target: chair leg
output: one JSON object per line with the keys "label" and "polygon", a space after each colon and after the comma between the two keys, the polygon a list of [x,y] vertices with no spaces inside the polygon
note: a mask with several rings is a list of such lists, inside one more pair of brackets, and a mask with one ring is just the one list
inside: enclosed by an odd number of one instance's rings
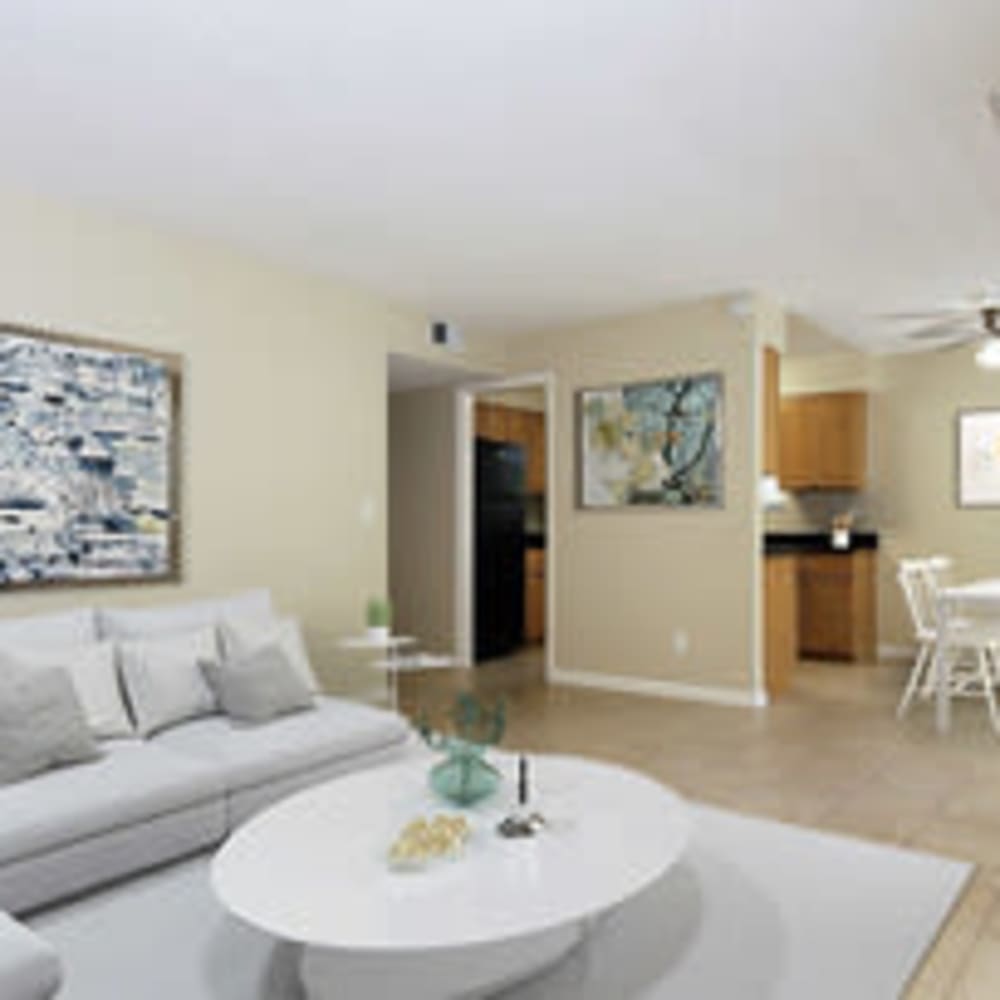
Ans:
{"label": "chair leg", "polygon": [[978,655],[979,671],[983,688],[983,692],[986,699],[992,726],[995,732],[1000,733],[1000,721],[994,687],[994,673],[991,654],[987,647],[979,648]]}
{"label": "chair leg", "polygon": [[932,659],[931,654],[932,645],[924,641],[919,648],[916,660],[911,670],[907,684],[897,709],[897,718],[903,718],[908,710],[911,702],[917,691],[920,687],[928,667]]}

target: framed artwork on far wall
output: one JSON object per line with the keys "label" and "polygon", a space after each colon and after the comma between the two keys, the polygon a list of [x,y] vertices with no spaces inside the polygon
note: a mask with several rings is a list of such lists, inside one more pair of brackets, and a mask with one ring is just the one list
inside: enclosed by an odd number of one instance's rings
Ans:
{"label": "framed artwork on far wall", "polygon": [[721,508],[724,501],[724,456],[722,430],[723,378],[719,372],[678,376],[611,387],[580,390],[577,396],[578,448],[578,504],[582,509],[665,508]]}
{"label": "framed artwork on far wall", "polygon": [[957,478],[957,504],[963,508],[981,508],[1000,507],[1000,408],[964,409],[958,412],[956,424]]}
{"label": "framed artwork on far wall", "polygon": [[180,489],[181,357],[86,338],[0,323],[0,588],[178,580],[181,573]]}

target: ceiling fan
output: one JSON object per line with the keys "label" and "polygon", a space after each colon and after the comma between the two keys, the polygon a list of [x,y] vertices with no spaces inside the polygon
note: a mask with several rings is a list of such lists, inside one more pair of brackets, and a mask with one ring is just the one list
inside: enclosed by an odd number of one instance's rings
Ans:
{"label": "ceiling fan", "polygon": [[922,321],[922,325],[905,332],[906,339],[918,342],[939,342],[942,349],[950,349],[978,341],[985,342],[975,356],[977,364],[985,368],[1000,369],[1000,294],[990,293],[925,311],[883,314],[883,318],[899,321]]}

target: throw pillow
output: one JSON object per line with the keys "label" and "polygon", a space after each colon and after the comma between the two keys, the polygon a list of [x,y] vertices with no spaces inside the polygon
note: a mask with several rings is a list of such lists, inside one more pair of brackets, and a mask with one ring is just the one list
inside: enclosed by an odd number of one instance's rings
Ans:
{"label": "throw pillow", "polygon": [[35,649],[8,648],[2,653],[15,663],[27,668],[63,668],[69,673],[88,722],[93,733],[100,738],[135,736],[134,730],[123,701],[115,660],[115,648],[112,642],[95,643]]}
{"label": "throw pillow", "polygon": [[67,671],[57,668],[25,669],[7,662],[0,669],[0,784],[7,784],[24,779],[55,766],[93,760],[101,754],[89,728],[73,684]]}
{"label": "throw pillow", "polygon": [[0,620],[0,646],[7,648],[28,648],[53,647],[88,644],[97,641],[95,612],[89,608],[79,608],[73,610],[41,614]]}
{"label": "throw pillow", "polygon": [[216,662],[219,657],[215,630],[209,627],[168,637],[122,642],[118,646],[122,678],[138,732],[145,737],[186,719],[210,713],[216,709],[215,700],[198,664],[203,661]]}
{"label": "throw pillow", "polygon": [[274,617],[269,590],[259,589],[222,597],[164,606],[102,609],[98,612],[98,625],[101,637],[122,640],[162,637],[214,626],[221,618],[252,615],[273,621]]}
{"label": "throw pillow", "polygon": [[273,644],[263,646],[244,657],[220,663],[202,662],[202,670],[222,709],[228,716],[241,721],[260,723],[286,713],[313,707],[313,696],[294,668],[280,645]]}
{"label": "throw pillow", "polygon": [[256,616],[225,617],[220,623],[223,652],[227,659],[241,658],[266,645],[279,645],[294,670],[310,692],[318,693],[320,688],[308,656],[298,622],[293,618],[284,618],[276,621]]}

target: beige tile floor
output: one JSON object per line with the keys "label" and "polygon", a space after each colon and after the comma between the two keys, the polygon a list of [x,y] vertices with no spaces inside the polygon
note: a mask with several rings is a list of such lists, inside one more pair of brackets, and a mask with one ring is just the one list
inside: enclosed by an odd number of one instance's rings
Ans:
{"label": "beige tile floor", "polygon": [[734,810],[936,852],[978,863],[976,875],[906,994],[912,1000],[995,1000],[1000,997],[1000,741],[990,731],[981,701],[957,703],[953,733],[941,738],[933,730],[930,705],[917,704],[903,723],[896,722],[893,709],[905,676],[905,666],[802,663],[790,694],[766,711],[730,708],[545,685],[538,654],[530,650],[521,656],[465,671],[405,676],[401,702],[406,710],[442,708],[460,687],[505,696],[509,704],[506,744],[531,750],[585,753],[645,770],[691,797]]}

